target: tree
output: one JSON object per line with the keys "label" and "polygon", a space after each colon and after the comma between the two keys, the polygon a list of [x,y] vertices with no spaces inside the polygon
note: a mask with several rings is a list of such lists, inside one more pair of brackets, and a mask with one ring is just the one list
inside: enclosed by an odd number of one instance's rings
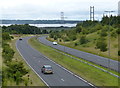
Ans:
{"label": "tree", "polygon": [[3,49],[2,53],[3,59],[4,57],[4,62],[7,62],[5,63],[10,62],[11,62],[15,52],[14,51],[14,50],[10,48],[10,46],[6,44]]}
{"label": "tree", "polygon": [[[28,25],[30,24],[27,24],[23,25],[11,25],[5,28],[4,26],[3,32],[9,32],[11,34],[15,34],[13,33],[20,34],[41,34],[41,29],[37,27],[33,26]],[[44,34],[49,33],[47,31],[43,31],[43,33],[46,33]]]}
{"label": "tree", "polygon": [[54,36],[54,40],[57,40],[57,36]]}
{"label": "tree", "polygon": [[102,28],[100,35],[102,37],[103,37],[107,36],[107,32],[103,29]]}
{"label": "tree", "polygon": [[11,40],[11,35],[10,37],[9,33],[5,32],[6,33],[2,33],[2,39],[5,40]]}
{"label": "tree", "polygon": [[120,49],[118,52],[118,56],[120,56]]}
{"label": "tree", "polygon": [[79,43],[74,43],[75,46],[79,45],[77,44]]}
{"label": "tree", "polygon": [[24,66],[22,62],[16,62],[14,61],[8,64],[7,73],[8,77],[13,79],[16,83],[17,85],[23,80],[23,76],[27,74],[28,72],[28,70],[24,68]]}
{"label": "tree", "polygon": [[120,34],[120,28],[119,28],[116,30],[117,34]]}
{"label": "tree", "polygon": [[77,24],[75,31],[76,33],[80,33],[82,31],[82,27],[78,25]]}
{"label": "tree", "polygon": [[73,41],[77,39],[76,36],[77,35],[71,35],[70,37],[70,41],[71,40]]}
{"label": "tree", "polygon": [[87,41],[86,36],[82,36],[80,39],[80,44],[84,44],[88,42]]}
{"label": "tree", "polygon": [[50,33],[49,37],[52,38],[54,37],[54,33],[52,33],[54,32]]}
{"label": "tree", "polygon": [[44,34],[48,34],[48,31],[47,30],[43,30],[42,33]]}
{"label": "tree", "polygon": [[96,47],[99,49],[101,49],[99,50],[104,52],[107,51],[107,45],[104,38],[99,38],[96,44]]}

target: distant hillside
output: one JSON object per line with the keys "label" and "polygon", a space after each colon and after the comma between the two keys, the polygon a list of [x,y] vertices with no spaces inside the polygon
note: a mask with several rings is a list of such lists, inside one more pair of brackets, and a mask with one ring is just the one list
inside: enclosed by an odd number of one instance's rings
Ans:
{"label": "distant hillside", "polygon": [[[101,22],[93,21],[85,21],[76,25],[77,26],[69,30],[54,31],[50,33],[49,37],[47,39],[51,41],[56,41],[60,44],[73,48],[90,53],[91,53],[101,56],[113,59],[114,60],[118,60],[118,36],[120,33],[120,22],[117,18],[119,17],[114,17],[114,20],[112,20],[113,16],[110,21],[111,21],[110,24],[111,23],[109,27],[108,23],[109,25],[108,21],[109,22],[109,18],[106,17],[105,16]],[[109,48],[108,47],[108,41],[111,41],[110,42],[110,58],[108,55]],[[109,40],[108,39],[108,32],[110,35]],[[120,53],[120,50],[119,51]]]}
{"label": "distant hillside", "polygon": [[69,20],[61,21],[63,20],[0,20],[1,21],[2,21],[2,24],[64,24],[62,23],[67,24],[67,23],[70,24],[74,24],[82,22],[82,21]]}

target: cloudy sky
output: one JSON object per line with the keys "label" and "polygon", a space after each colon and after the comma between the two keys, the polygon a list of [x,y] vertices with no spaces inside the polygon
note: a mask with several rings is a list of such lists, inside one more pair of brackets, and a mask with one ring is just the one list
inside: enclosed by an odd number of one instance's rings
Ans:
{"label": "cloudy sky", "polygon": [[1,14],[0,15],[0,19],[13,19],[18,20],[16,19],[23,20],[32,20],[30,19],[37,20],[47,20],[45,19],[52,20],[59,20],[60,18],[60,12],[64,12],[64,14],[66,18],[66,20],[84,20],[89,19],[89,12],[90,6],[94,6],[95,8],[95,19],[97,19],[97,20],[101,18],[105,10],[112,10],[117,11],[112,15],[117,15],[118,5],[118,1],[120,1],[120,0],[0,0],[0,13],[3,13]]}

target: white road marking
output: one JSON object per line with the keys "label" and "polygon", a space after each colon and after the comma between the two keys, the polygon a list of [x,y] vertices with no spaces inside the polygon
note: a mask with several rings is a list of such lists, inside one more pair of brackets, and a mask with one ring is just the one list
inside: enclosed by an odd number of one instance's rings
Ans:
{"label": "white road marking", "polygon": [[46,58],[50,61],[54,63],[61,68],[73,75],[86,83],[87,83],[91,86],[95,88],[98,88],[94,86],[94,85],[87,81],[77,75],[76,75],[72,72],[68,70],[62,66],[58,64],[57,63],[50,59],[46,56],[43,56]]}
{"label": "white road marking", "polygon": [[37,74],[40,79],[41,77],[41,79],[48,87],[49,88],[50,88],[46,81],[44,80],[43,79],[33,68],[32,66],[31,68],[31,64],[30,66],[29,64],[24,57],[19,50],[17,46],[17,41],[16,43],[16,47],[19,53],[22,57],[32,70]]}
{"label": "white road marking", "polygon": [[[61,68],[68,72],[78,78],[87,83],[95,88],[97,88],[95,86],[82,78],[76,75],[76,76],[75,75],[74,73],[68,70],[62,66],[58,64],[52,60],[48,58],[48,57],[43,55],[43,57],[47,58],[48,60],[54,63]],[[17,41],[16,43],[16,47],[18,51],[23,58],[26,62],[32,69],[41,79],[46,85],[50,88],[48,84],[47,84],[45,80],[43,80],[41,76],[31,67],[31,64],[30,66],[24,57],[23,57],[21,53],[17,47]],[[37,50],[31,47],[33,50],[37,51]],[[28,44],[28,41],[27,42]]]}

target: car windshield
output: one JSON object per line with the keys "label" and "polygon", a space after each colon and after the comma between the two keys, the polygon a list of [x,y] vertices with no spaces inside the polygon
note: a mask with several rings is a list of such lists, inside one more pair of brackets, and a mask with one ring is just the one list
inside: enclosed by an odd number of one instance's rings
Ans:
{"label": "car windshield", "polygon": [[52,69],[52,67],[44,67],[47,69]]}

